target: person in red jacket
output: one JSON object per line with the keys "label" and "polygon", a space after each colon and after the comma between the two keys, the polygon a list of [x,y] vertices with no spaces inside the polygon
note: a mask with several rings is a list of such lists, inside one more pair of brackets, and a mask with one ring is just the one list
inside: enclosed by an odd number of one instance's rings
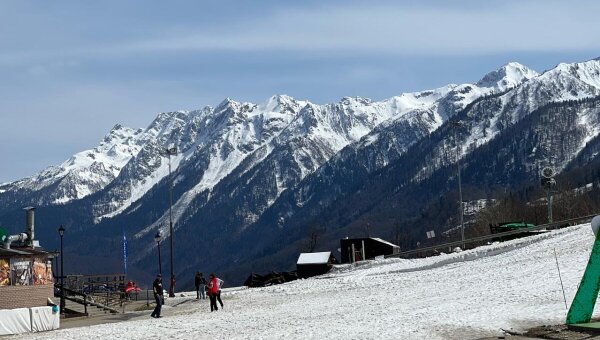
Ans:
{"label": "person in red jacket", "polygon": [[208,288],[208,293],[210,301],[211,312],[217,310],[218,310],[217,303],[217,297],[219,290],[219,285],[218,280],[215,275],[211,273],[209,277]]}

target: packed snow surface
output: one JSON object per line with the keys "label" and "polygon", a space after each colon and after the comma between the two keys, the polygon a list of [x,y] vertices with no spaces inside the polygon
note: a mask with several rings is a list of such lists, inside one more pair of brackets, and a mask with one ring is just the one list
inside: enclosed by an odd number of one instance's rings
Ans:
{"label": "packed snow surface", "polygon": [[470,339],[501,334],[501,329],[523,330],[538,325],[564,323],[566,312],[554,255],[557,254],[568,304],[572,301],[589,256],[593,242],[593,235],[589,223],[531,237],[482,247],[472,250],[423,259],[390,259],[339,266],[328,275],[264,288],[226,290],[223,295],[225,308],[211,314],[207,300],[185,303],[186,310],[174,306],[196,294],[169,299],[163,311],[163,318],[132,321],[26,335],[29,339],[156,339],[160,338],[183,339],[425,339]]}

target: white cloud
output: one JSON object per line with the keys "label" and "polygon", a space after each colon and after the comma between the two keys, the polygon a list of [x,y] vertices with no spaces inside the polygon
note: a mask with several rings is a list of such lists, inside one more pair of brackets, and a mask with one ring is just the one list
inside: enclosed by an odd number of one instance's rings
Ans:
{"label": "white cloud", "polygon": [[[558,2],[541,0],[504,2],[480,1],[469,7],[462,1],[433,3],[425,1],[378,3],[352,3],[345,1],[271,5],[267,3],[253,4],[251,10],[223,11],[220,3],[210,12],[202,12],[207,3],[189,2],[198,7],[168,3],[157,9],[147,2],[132,3],[128,10],[103,3],[85,3],[74,1],[70,4],[50,2],[33,6],[19,1],[0,12],[0,35],[0,72],[3,76],[0,88],[3,98],[0,104],[0,140],[12,148],[0,150],[0,155],[7,167],[0,169],[0,181],[29,175],[36,169],[61,162],[73,152],[93,146],[117,122],[136,127],[146,125],[156,112],[214,104],[226,96],[254,100],[278,93],[302,96],[310,100],[326,102],[345,95],[358,95],[382,98],[408,90],[420,90],[450,82],[474,80],[492,68],[513,60],[529,63],[543,58],[536,66],[543,67],[553,62],[581,60],[600,48],[600,25],[597,20],[600,4],[592,1]],[[42,151],[23,144],[24,139],[32,145],[54,145]],[[13,153],[26,160],[17,165]],[[517,57],[536,55],[525,61]],[[192,15],[175,15],[184,10]],[[56,161],[48,161],[50,153]]]}
{"label": "white cloud", "polygon": [[239,25],[192,32],[179,32],[156,39],[134,42],[122,48],[134,51],[186,51],[201,50],[264,51],[298,51],[358,53],[388,53],[401,55],[436,54],[458,55],[469,54],[482,54],[513,51],[553,51],[594,49],[600,47],[600,41],[596,38],[600,32],[596,15],[600,10],[600,4],[579,2],[579,6],[564,2],[537,1],[514,3],[510,6],[495,6],[473,9],[455,9],[428,7],[384,6],[331,6],[309,9],[278,11],[264,18],[247,21],[241,20]]}
{"label": "white cloud", "polygon": [[[596,17],[600,10],[600,3],[592,1],[562,2],[535,0],[537,1],[488,2],[475,8],[466,7],[457,2],[455,6],[410,5],[404,2],[380,5],[330,3],[314,7],[277,9],[249,13],[232,13],[225,22],[184,21],[175,23],[158,21],[151,29],[144,29],[145,34],[128,36],[126,31],[113,32],[109,27],[96,27],[99,32],[106,30],[97,41],[70,35],[67,42],[62,30],[54,32],[48,27],[49,33],[37,41],[30,41],[26,49],[20,44],[13,48],[9,45],[0,58],[0,63],[9,64],[18,63],[31,59],[118,56],[141,53],[210,51],[253,52],[266,52],[351,53],[375,53],[407,56],[422,55],[473,55],[515,51],[548,52],[599,49],[600,25]],[[51,43],[54,38],[57,42],[53,48]],[[30,47],[40,45],[39,50]]]}

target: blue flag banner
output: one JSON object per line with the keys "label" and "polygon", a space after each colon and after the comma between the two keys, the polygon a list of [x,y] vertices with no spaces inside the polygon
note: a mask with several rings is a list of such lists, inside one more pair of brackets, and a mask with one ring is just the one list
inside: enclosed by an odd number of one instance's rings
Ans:
{"label": "blue flag banner", "polygon": [[124,270],[124,274],[127,275],[127,257],[128,253],[127,246],[127,241],[125,233],[123,231],[123,260]]}

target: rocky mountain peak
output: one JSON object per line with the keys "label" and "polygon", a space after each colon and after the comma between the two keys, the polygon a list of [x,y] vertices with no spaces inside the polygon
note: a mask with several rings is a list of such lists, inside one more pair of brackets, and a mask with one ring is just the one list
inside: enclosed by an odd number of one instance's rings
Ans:
{"label": "rocky mountain peak", "polygon": [[504,65],[498,69],[487,74],[476,83],[476,85],[482,87],[495,88],[501,91],[514,87],[521,83],[539,75],[537,72],[517,62],[511,62]]}

